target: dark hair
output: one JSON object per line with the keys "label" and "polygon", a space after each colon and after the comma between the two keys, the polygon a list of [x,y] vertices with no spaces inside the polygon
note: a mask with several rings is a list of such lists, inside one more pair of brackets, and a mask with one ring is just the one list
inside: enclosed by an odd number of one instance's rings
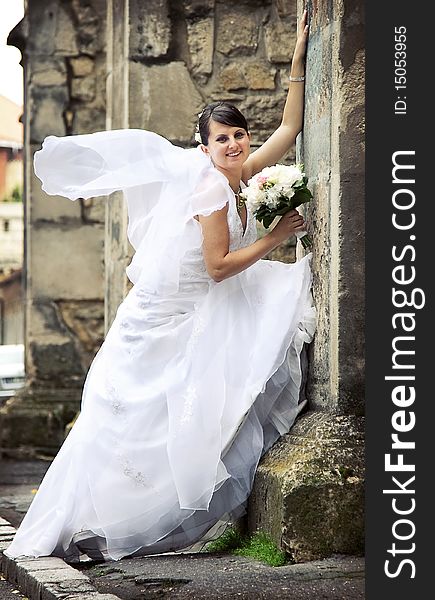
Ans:
{"label": "dark hair", "polygon": [[224,101],[220,101],[209,104],[205,107],[199,118],[198,125],[199,133],[201,137],[201,141],[204,145],[208,145],[210,130],[210,121],[212,120],[225,125],[242,128],[247,132],[249,132],[247,121],[241,112],[236,107],[229,103]]}

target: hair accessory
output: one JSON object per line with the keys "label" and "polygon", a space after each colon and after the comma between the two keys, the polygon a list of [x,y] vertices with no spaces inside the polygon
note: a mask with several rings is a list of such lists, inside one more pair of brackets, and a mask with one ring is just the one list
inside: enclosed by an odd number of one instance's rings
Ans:
{"label": "hair accessory", "polygon": [[199,120],[201,117],[203,113],[203,111],[197,114],[198,120],[196,124],[194,137],[195,141],[199,143],[200,145],[202,142],[202,141],[199,128]]}

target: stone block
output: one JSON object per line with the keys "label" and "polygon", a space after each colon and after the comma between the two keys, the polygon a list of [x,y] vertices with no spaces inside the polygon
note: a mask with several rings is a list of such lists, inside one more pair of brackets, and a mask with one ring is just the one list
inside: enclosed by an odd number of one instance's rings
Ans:
{"label": "stone block", "polygon": [[74,77],[84,77],[91,74],[94,70],[95,62],[91,57],[85,56],[78,56],[80,57],[70,59],[69,62]]}
{"label": "stone block", "polygon": [[120,600],[120,597],[113,594],[101,594],[97,592],[94,593],[90,592],[86,592],[82,594],[75,594],[71,596],[68,596],[68,600]]}
{"label": "stone block", "polygon": [[231,8],[224,11],[220,16],[218,23],[217,39],[216,50],[226,56],[242,56],[253,55],[256,51],[258,44],[258,40],[259,26],[255,14],[243,12],[238,12]]}
{"label": "stone block", "polygon": [[129,17],[130,25],[129,48],[130,56],[136,57],[157,58],[165,56],[168,51],[171,38],[171,23],[169,15],[169,9],[167,0],[149,0],[145,3],[141,0],[131,0],[129,3]]}
{"label": "stone block", "polygon": [[[65,7],[63,7],[61,3],[57,3],[56,26],[54,41],[54,53],[64,56],[73,56],[78,54],[78,50],[76,28],[70,14]],[[44,19],[44,23],[48,23],[48,19]]]}
{"label": "stone block", "polygon": [[276,69],[272,69],[264,64],[252,63],[248,63],[240,61],[233,61],[222,69],[220,75],[219,79],[222,85],[225,89],[230,91],[248,88],[252,90],[275,90],[275,81]]}
{"label": "stone block", "polygon": [[74,13],[76,24],[76,31],[78,52],[90,56],[94,56],[99,52],[104,50],[105,40],[105,18],[106,4],[104,0],[92,0],[92,2],[84,2],[81,0],[72,0],[71,7]]}
{"label": "stone block", "polygon": [[67,581],[56,583],[46,583],[42,591],[41,600],[61,600],[74,598],[74,596],[95,593],[96,589],[90,582],[73,580],[71,581]]}
{"label": "stone block", "polygon": [[77,100],[84,102],[90,102],[95,99],[96,93],[96,81],[95,77],[91,76],[86,76],[84,77],[76,77],[72,78],[71,83],[71,98]]}
{"label": "stone block", "polygon": [[103,266],[102,262],[104,237],[104,230],[101,224],[75,226],[67,226],[62,225],[44,226],[34,226],[30,240],[29,265],[32,275],[32,294],[34,298],[71,299],[93,299],[102,297],[103,289]]}
{"label": "stone block", "polygon": [[243,63],[237,62],[231,62],[231,63],[223,67],[220,73],[219,77],[219,81],[223,88],[230,91],[246,89],[247,84],[244,72]]}
{"label": "stone block", "polygon": [[[31,202],[29,202],[28,211],[29,220],[33,223],[40,220],[46,222],[65,223],[72,220],[81,220],[81,206],[79,201],[71,201],[63,197],[57,196],[50,196],[42,191],[40,179],[35,175],[33,168],[29,168]],[[41,149],[41,144],[32,145],[32,154]]]}
{"label": "stone block", "polygon": [[10,541],[8,540],[4,540],[6,541],[0,541],[0,571],[1,569],[1,555],[7,548],[10,544]]}
{"label": "stone block", "polygon": [[296,39],[296,20],[289,22],[281,20],[275,20],[266,24],[264,28],[264,35],[266,54],[268,60],[272,63],[290,63],[292,56]]}
{"label": "stone block", "polygon": [[9,400],[7,404],[0,408],[0,446],[9,452],[18,448],[24,452],[32,455],[40,453],[49,456],[55,456],[64,440],[64,428],[74,417],[80,407],[83,379],[76,383],[77,387],[72,387],[71,378],[67,381],[61,381],[66,386],[56,388],[53,381],[45,382],[46,386],[34,387],[30,384]]}
{"label": "stone block", "polygon": [[84,224],[101,223],[102,225],[105,221],[106,207],[107,197],[93,197],[95,198],[80,199],[81,211],[81,217]]}
{"label": "stone block", "polygon": [[291,2],[288,0],[274,0],[274,4],[277,10],[278,16],[282,18],[285,17],[289,17],[296,22],[297,2]]}
{"label": "stone block", "polygon": [[23,592],[31,598],[36,598],[43,597],[44,591],[47,585],[60,583],[64,584],[68,583],[73,590],[79,584],[88,583],[89,588],[89,579],[81,572],[68,565],[61,558],[53,558],[48,567],[47,560],[38,558],[33,559],[17,560],[17,571],[16,580],[18,585]]}
{"label": "stone block", "polygon": [[98,98],[98,102],[91,106],[81,106],[75,109],[73,114],[71,134],[91,133],[104,130],[106,129],[106,110],[104,98]]}
{"label": "stone block", "polygon": [[183,0],[183,5],[185,16],[189,19],[199,19],[209,15],[212,13],[215,7],[215,0]]}
{"label": "stone block", "polygon": [[2,553],[1,557],[1,562],[0,564],[1,568],[1,572],[7,580],[14,584],[18,583],[17,582],[17,562],[14,560],[3,554]]}
{"label": "stone block", "polygon": [[154,131],[171,140],[186,144],[192,144],[196,120],[196,116],[203,106],[203,100],[194,85],[185,64],[180,61],[175,61],[165,65],[148,66],[137,63],[130,63],[130,126]]}
{"label": "stone block", "polygon": [[87,358],[87,368],[99,348],[104,338],[104,308],[102,300],[96,301],[86,301],[82,300],[78,302],[60,301],[57,304],[62,321],[74,336],[76,341],[80,346]]}
{"label": "stone block", "polygon": [[[77,55],[78,51],[76,35],[75,24],[65,6],[61,3],[55,0],[49,0],[46,2],[40,2],[32,5],[32,10],[28,12],[29,18],[29,34],[27,38],[26,51],[26,55],[48,55],[71,56]],[[46,18],[48,14],[51,18]]]}
{"label": "stone block", "polygon": [[0,533],[0,543],[5,543],[9,544],[13,539],[14,537],[14,533],[10,533],[8,534],[6,533],[2,535]]}
{"label": "stone block", "polygon": [[49,58],[47,57],[36,61],[32,61],[28,68],[29,76],[29,85],[35,85],[40,87],[49,86],[63,86],[67,84],[67,71],[65,61],[63,58],[53,57]]}
{"label": "stone block", "polygon": [[196,21],[187,23],[187,39],[189,48],[191,64],[191,70],[193,75],[202,76],[208,76],[212,73],[213,65],[214,31],[214,18],[205,18]]}
{"label": "stone block", "polygon": [[97,22],[96,24],[81,26],[78,32],[78,53],[83,54],[81,53],[87,54],[93,57],[96,56],[100,52],[104,50],[104,37],[100,31]]}
{"label": "stone block", "polygon": [[23,571],[34,571],[47,570],[52,571],[58,569],[64,568],[68,570],[72,568],[60,558],[52,556],[46,556],[48,557],[30,558],[31,557],[17,558],[16,560],[20,569]]}
{"label": "stone block", "polygon": [[245,76],[248,86],[252,90],[275,90],[275,81],[276,69],[267,66],[263,64],[249,64],[245,64]]}
{"label": "stone block", "polygon": [[69,98],[68,90],[66,86],[54,86],[46,87],[32,86],[30,90],[30,101],[28,109],[30,112],[31,142],[36,143],[42,142],[47,135],[66,136],[66,128],[64,120],[64,112],[68,104]]}
{"label": "stone block", "polygon": [[261,95],[257,93],[250,93],[245,96],[238,106],[245,116],[251,131],[253,145],[257,146],[264,142],[279,125],[281,121],[282,112],[284,107],[287,93],[278,91],[273,94]]}
{"label": "stone block", "polygon": [[261,460],[255,478],[248,506],[248,527],[251,532],[258,530],[267,532],[294,562],[304,562],[327,557],[337,553],[362,555],[364,544],[364,419],[348,416],[335,416],[313,411],[300,417],[289,433],[281,438]]}
{"label": "stone block", "polygon": [[63,325],[57,304],[52,298],[33,298],[29,300],[28,310],[29,316],[29,330],[28,328],[29,341],[34,340],[38,340],[42,343],[48,343],[61,345],[67,343],[70,339],[69,330]]}
{"label": "stone block", "polygon": [[[44,339],[30,342],[30,349],[32,361],[32,374],[41,381],[45,381],[50,387],[54,384],[62,385],[73,380],[78,381],[83,379],[84,375],[81,363],[81,358],[74,343],[74,339],[69,339],[62,344]],[[51,334],[51,338],[56,337]]]}

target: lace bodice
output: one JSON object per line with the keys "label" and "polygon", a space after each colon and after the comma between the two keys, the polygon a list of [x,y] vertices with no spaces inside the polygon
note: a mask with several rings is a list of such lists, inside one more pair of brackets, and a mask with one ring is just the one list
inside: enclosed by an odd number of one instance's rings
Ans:
{"label": "lace bodice", "polygon": [[[243,229],[243,225],[239,214],[236,207],[236,201],[234,197],[234,202],[230,203],[228,208],[227,219],[230,237],[230,241],[229,248],[231,252],[247,246],[255,242],[257,238],[256,219],[247,209],[247,219],[245,232]],[[241,181],[242,188],[246,186]]]}
{"label": "lace bodice", "polygon": [[[257,240],[257,234],[256,221],[254,216],[247,210],[247,218],[245,231],[239,214],[236,207],[236,200],[234,196],[233,202],[230,202],[228,207],[227,220],[229,232],[229,248],[230,252],[234,251],[252,244]],[[180,283],[187,282],[189,283],[210,281],[211,278],[207,272],[201,248],[188,252],[182,260],[180,274]],[[244,187],[243,181],[241,184]]]}

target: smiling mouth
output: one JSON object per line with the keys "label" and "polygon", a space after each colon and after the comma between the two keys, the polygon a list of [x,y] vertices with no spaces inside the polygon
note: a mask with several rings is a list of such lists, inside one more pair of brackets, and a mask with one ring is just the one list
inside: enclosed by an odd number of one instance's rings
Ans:
{"label": "smiling mouth", "polygon": [[228,152],[227,156],[232,157],[236,157],[240,155],[241,153],[241,151],[237,151],[239,152],[229,153]]}

